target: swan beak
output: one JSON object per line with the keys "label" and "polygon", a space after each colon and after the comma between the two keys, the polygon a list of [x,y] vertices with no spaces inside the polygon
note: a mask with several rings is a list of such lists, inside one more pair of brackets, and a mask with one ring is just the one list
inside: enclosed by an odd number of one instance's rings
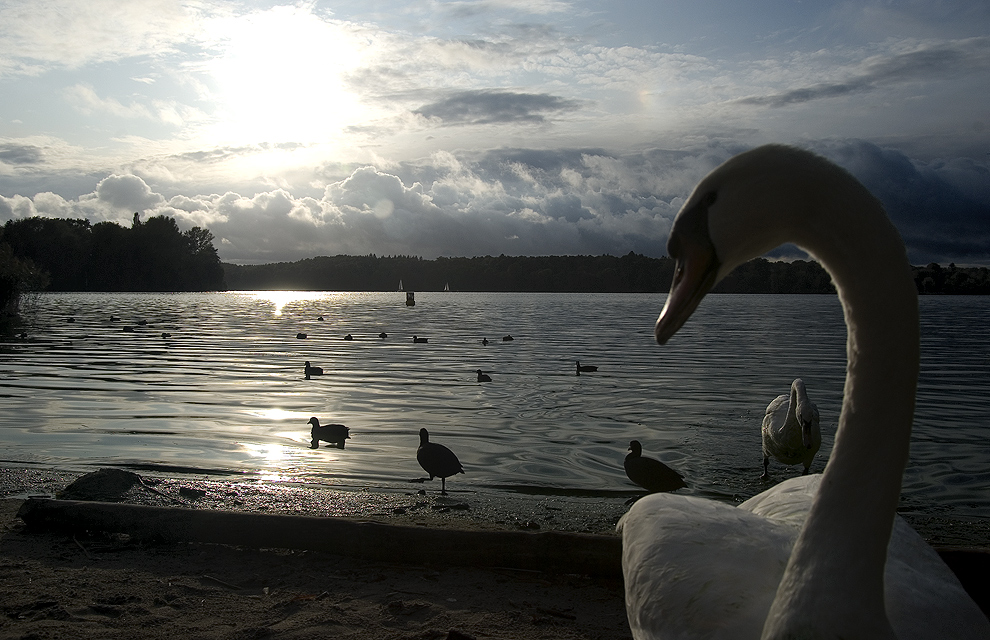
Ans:
{"label": "swan beak", "polygon": [[655,326],[655,336],[658,343],[663,345],[674,335],[693,313],[703,298],[716,283],[720,262],[708,233],[708,206],[704,203],[700,203],[690,209],[681,212],[675,220],[668,242],[668,253],[676,262],[671,288],[662,311]]}

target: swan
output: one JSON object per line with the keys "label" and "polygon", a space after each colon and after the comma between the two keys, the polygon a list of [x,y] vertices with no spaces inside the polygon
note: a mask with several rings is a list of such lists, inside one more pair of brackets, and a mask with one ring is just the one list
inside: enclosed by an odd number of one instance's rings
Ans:
{"label": "swan", "polygon": [[686,486],[681,475],[677,472],[658,460],[642,456],[642,447],[640,442],[636,440],[631,440],[629,448],[630,453],[624,458],[624,469],[628,478],[633,482],[651,492],[659,492],[672,491]]}
{"label": "swan", "polygon": [[771,144],[734,156],[700,181],[676,217],[668,241],[668,253],[677,261],[672,287],[654,330],[657,341],[663,345],[687,320],[707,292],[736,266],[787,241],[799,245],[822,263],[836,284],[847,327],[847,370],[843,402],[831,456],[824,473],[791,478],[737,506],[711,500],[656,492],[639,500],[620,520],[627,615],[636,640],[663,638],[872,638],[990,638],[990,623],[935,551],[895,513],[907,458],[919,361],[918,299],[902,241],[877,200],[845,170],[809,152]]}
{"label": "swan", "polygon": [[762,423],[763,471],[761,479],[769,479],[768,468],[770,455],[786,465],[804,464],[803,474],[807,475],[814,458],[821,445],[821,435],[819,427],[819,412],[817,406],[808,399],[806,388],[802,379],[798,378],[792,382],[789,395],[778,395],[768,406]]}
{"label": "swan", "polygon": [[431,481],[436,477],[440,477],[442,482],[441,494],[446,495],[445,486],[446,477],[464,472],[461,464],[454,453],[447,447],[438,443],[430,442],[427,429],[420,428],[420,444],[417,451],[417,460],[422,468],[428,473]]}
{"label": "swan", "polygon": [[477,382],[491,382],[492,378],[488,375],[484,373],[479,369],[476,371],[477,375]]}

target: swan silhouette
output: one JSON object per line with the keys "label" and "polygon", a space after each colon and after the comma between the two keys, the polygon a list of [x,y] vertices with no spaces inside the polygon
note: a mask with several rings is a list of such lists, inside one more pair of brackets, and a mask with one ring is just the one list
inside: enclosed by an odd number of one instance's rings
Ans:
{"label": "swan silhouette", "polygon": [[821,445],[821,435],[819,427],[819,412],[817,406],[808,399],[806,388],[802,379],[798,378],[792,382],[789,395],[779,395],[768,405],[762,424],[763,468],[762,479],[769,479],[768,468],[770,455],[785,465],[804,464],[803,474],[807,475],[813,460]]}
{"label": "swan silhouette", "polygon": [[792,478],[736,506],[710,500],[659,493],[641,498],[620,521],[627,614],[634,638],[872,638],[989,638],[990,623],[935,551],[895,513],[907,458],[919,364],[918,299],[902,240],[878,201],[846,171],[808,152],[772,144],[733,157],[702,180],[676,216],[668,242],[668,254],[676,260],[672,288],[654,330],[658,342],[663,345],[684,324],[707,292],[736,266],[785,242],[794,242],[819,260],[831,275],[843,307],[848,333],[845,393],[831,456],[823,473]]}

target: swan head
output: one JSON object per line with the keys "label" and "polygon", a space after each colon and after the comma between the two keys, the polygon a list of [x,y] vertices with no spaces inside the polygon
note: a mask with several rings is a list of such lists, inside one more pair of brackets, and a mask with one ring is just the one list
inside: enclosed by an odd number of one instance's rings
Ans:
{"label": "swan head", "polygon": [[800,172],[802,166],[826,162],[805,151],[777,145],[767,145],[735,156],[718,167],[701,180],[674,219],[667,245],[668,255],[675,260],[675,271],[669,295],[655,327],[655,338],[663,345],[688,319],[706,294],[735,267],[788,241],[795,241],[788,215],[810,199]]}

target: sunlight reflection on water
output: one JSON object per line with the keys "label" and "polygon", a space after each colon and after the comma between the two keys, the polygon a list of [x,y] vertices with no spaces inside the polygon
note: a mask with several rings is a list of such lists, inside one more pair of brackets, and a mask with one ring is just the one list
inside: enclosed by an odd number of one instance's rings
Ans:
{"label": "sunlight reflection on water", "polygon": [[[621,467],[629,440],[639,439],[646,453],[676,467],[688,479],[688,493],[739,501],[762,490],[759,425],[767,403],[800,375],[822,413],[823,447],[812,469],[820,472],[829,452],[841,401],[845,362],[844,321],[836,298],[829,296],[710,296],[667,347],[656,346],[651,330],[664,296],[640,295],[418,293],[416,307],[406,307],[403,293],[232,292],[197,294],[44,294],[27,297],[22,307],[29,339],[4,343],[0,371],[0,438],[3,460],[80,469],[109,464],[239,473],[272,481],[309,480],[346,487],[399,486],[422,474],[414,458],[420,426],[456,452],[468,473],[451,481],[451,488],[532,487],[634,492]],[[987,428],[990,349],[989,297],[922,297],[923,359],[911,460],[904,482],[904,508],[924,513],[990,516]],[[345,448],[309,449],[309,417],[352,428]],[[595,374],[575,375],[575,360],[600,366]],[[305,360],[324,368],[324,375],[303,378]],[[774,463],[770,472],[779,480],[799,472]],[[478,384],[475,370],[487,371],[494,381]],[[428,344],[413,344],[413,335],[429,338]]]}

